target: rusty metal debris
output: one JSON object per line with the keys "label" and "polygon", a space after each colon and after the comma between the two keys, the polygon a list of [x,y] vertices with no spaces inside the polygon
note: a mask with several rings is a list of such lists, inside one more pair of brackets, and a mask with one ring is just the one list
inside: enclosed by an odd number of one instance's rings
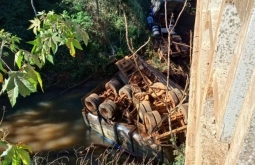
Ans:
{"label": "rusty metal debris", "polygon": [[[188,112],[188,104],[184,102],[184,103],[176,107],[182,100],[183,96],[181,87],[175,84],[167,87],[165,81],[164,82],[162,76],[147,66],[145,62],[136,55],[124,58],[116,63],[119,69],[118,74],[104,85],[105,86],[100,89],[82,99],[86,112],[91,113],[94,115],[102,117],[108,124],[112,125],[117,122],[125,122],[137,129],[140,134],[144,136],[145,135],[153,139],[156,144],[168,143],[166,139],[170,139],[170,134],[178,134],[186,132]],[[170,132],[167,118],[171,118],[171,132]],[[167,106],[170,107],[171,114],[168,113]]]}

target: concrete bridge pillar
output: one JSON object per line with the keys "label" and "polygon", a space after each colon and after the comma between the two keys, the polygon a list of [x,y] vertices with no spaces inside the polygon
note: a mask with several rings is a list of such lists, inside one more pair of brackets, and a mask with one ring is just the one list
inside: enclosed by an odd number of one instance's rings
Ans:
{"label": "concrete bridge pillar", "polygon": [[220,165],[224,164],[228,165],[235,164],[254,164],[255,160],[255,101],[253,101],[255,97],[255,4],[254,0],[246,0],[242,1],[234,0],[202,0],[197,2],[197,6],[192,58],[189,107],[189,116],[186,146],[186,165],[193,165],[205,164]]}

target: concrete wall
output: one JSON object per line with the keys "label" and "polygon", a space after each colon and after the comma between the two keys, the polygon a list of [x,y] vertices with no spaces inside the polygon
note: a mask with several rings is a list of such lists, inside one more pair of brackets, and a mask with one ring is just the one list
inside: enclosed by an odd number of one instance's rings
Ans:
{"label": "concrete wall", "polygon": [[255,0],[197,0],[197,6],[195,28],[193,44],[193,48],[190,89],[189,116],[186,149],[186,165],[203,164],[224,164],[228,165],[237,164],[255,164],[255,100],[255,70]]}

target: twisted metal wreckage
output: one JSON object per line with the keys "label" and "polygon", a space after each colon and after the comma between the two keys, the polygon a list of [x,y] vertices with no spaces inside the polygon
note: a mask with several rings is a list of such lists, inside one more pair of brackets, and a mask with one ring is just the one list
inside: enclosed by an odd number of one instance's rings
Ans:
{"label": "twisted metal wreckage", "polygon": [[178,140],[185,139],[187,125],[188,111],[188,100],[184,99],[183,90],[179,85],[170,80],[168,88],[166,85],[167,83],[166,77],[144,61],[139,55],[132,55],[132,56],[126,57],[116,62],[119,70],[110,80],[103,83],[81,99],[83,106],[82,112],[84,119],[86,125],[108,139],[114,144],[121,145],[122,148],[132,151],[138,155],[143,156],[146,154],[150,156],[155,156],[160,159],[164,159],[165,155],[163,151],[164,149],[163,144],[171,144],[169,139],[172,134],[176,135],[178,144]]}
{"label": "twisted metal wreckage", "polygon": [[[119,71],[108,81],[104,82],[88,94],[81,99],[83,107],[82,112],[84,120],[86,125],[100,134],[112,142],[112,144],[118,144],[124,149],[134,152],[137,156],[155,156],[163,162],[168,157],[165,151],[173,143],[169,140],[174,136],[177,137],[175,145],[179,145],[185,141],[188,113],[188,98],[184,94],[184,90],[177,84],[170,80],[168,82],[165,76],[143,60],[140,56],[135,54],[126,57],[116,62]],[[157,50],[160,60],[166,62],[168,57],[168,47],[171,48],[171,57],[187,57],[189,53],[189,47],[182,42],[182,38],[175,31],[174,26],[175,22],[172,18],[169,25],[170,31],[171,43],[168,45],[167,37],[169,33],[165,26],[164,16],[164,1],[162,0],[160,2],[152,0],[154,16],[157,20],[152,29],[153,41],[155,50]],[[169,13],[175,10],[179,12],[184,2],[183,0],[173,1],[168,0],[167,7]]]}

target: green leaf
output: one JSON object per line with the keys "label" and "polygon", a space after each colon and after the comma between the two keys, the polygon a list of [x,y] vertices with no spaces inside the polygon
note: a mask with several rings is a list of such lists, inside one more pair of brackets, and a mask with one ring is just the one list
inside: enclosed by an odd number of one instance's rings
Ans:
{"label": "green leaf", "polygon": [[35,71],[35,72],[37,76],[37,80],[39,83],[42,91],[44,92],[43,87],[43,85],[41,77],[39,73]]}
{"label": "green leaf", "polygon": [[82,37],[84,44],[87,46],[89,38],[88,34],[84,31],[81,29],[80,28],[80,33]]}
{"label": "green leaf", "polygon": [[69,49],[71,56],[75,57],[75,52],[76,54],[75,49],[73,45],[73,42],[71,42],[70,45],[70,49]]}
{"label": "green leaf", "polygon": [[34,87],[33,83],[32,83],[24,78],[22,77],[18,77],[14,79],[15,84],[18,88],[19,93],[24,97],[29,96],[31,92],[35,92],[36,91]]}
{"label": "green leaf", "polygon": [[16,100],[18,96],[18,86],[15,85],[14,81],[14,77],[10,77],[12,76],[8,77],[10,78],[7,85],[7,88],[6,88],[9,99],[12,106],[12,107],[16,104]]}
{"label": "green leaf", "polygon": [[0,59],[0,70],[5,73],[7,72],[3,67],[2,62]]}
{"label": "green leaf", "polygon": [[19,87],[15,86],[11,89],[8,89],[7,93],[11,104],[12,106],[12,107],[16,104],[16,100],[18,96],[18,88]]}
{"label": "green leaf", "polygon": [[40,69],[42,66],[42,65],[38,57],[39,56],[37,56],[33,54],[31,54],[33,61]]}
{"label": "green leaf", "polygon": [[16,151],[19,157],[22,161],[24,165],[29,165],[30,163],[30,157],[27,151],[23,149],[17,149]]}
{"label": "green leaf", "polygon": [[10,76],[7,80],[6,78],[3,84],[1,92],[4,92],[7,88],[8,82],[9,84]]}
{"label": "green leaf", "polygon": [[46,62],[44,53],[42,53],[40,57],[40,58],[44,65],[45,63]]}
{"label": "green leaf", "polygon": [[21,159],[18,154],[17,151],[16,147],[14,151],[15,151],[15,152],[12,158],[12,165],[23,165],[21,163]]}
{"label": "green leaf", "polygon": [[53,56],[48,54],[47,56],[46,54],[46,59],[53,64],[54,64],[53,57]]}
{"label": "green leaf", "polygon": [[8,148],[0,155],[0,157],[5,157],[9,155],[9,156],[13,156],[14,152],[13,153],[14,149],[13,151],[13,146],[9,144],[7,144]]}
{"label": "green leaf", "polygon": [[28,20],[32,23],[29,27],[28,30],[31,29],[33,29],[34,35],[35,33],[37,36],[37,31],[41,30],[40,29],[40,25],[41,21],[37,18],[33,19],[35,20]]}
{"label": "green leaf", "polygon": [[[6,89],[7,91],[8,96],[12,106],[16,105],[15,104],[19,93],[20,94],[24,97],[30,95],[30,93],[36,92],[37,90],[37,86],[38,82],[37,81],[37,76],[35,72],[33,75],[31,73],[16,71],[17,72],[11,71],[13,72],[9,72],[9,79],[7,80],[5,80],[5,82],[4,86],[7,85]],[[2,88],[5,89],[4,87]]]}
{"label": "green leaf", "polygon": [[10,49],[13,53],[14,52],[18,49],[18,46],[15,44],[14,43],[10,44]]}
{"label": "green leaf", "polygon": [[27,74],[27,77],[31,78],[35,80],[37,80],[37,77],[35,72],[37,72],[33,69],[35,68],[28,64],[24,66],[24,69]]}
{"label": "green leaf", "polygon": [[43,86],[41,77],[39,73],[35,71],[33,67],[30,65],[26,65],[24,68],[24,69],[26,72],[28,77],[29,77],[35,81],[35,84],[34,85],[36,90],[37,84],[38,81],[43,92]]}
{"label": "green leaf", "polygon": [[75,50],[72,40],[74,40],[69,38],[66,43],[67,46],[71,55],[71,56],[75,57]]}
{"label": "green leaf", "polygon": [[82,50],[82,48],[79,42],[75,39],[74,40],[73,38],[72,43],[74,46],[75,47],[78,49]]}
{"label": "green leaf", "polygon": [[56,42],[52,39],[51,40],[51,47],[53,54],[57,54],[56,53],[58,49],[58,46]]}
{"label": "green leaf", "polygon": [[4,159],[1,163],[1,165],[9,165],[11,163],[15,153],[14,149],[12,145],[8,145],[8,149],[2,153],[2,155],[0,157],[4,157]]}
{"label": "green leaf", "polygon": [[15,54],[15,62],[17,65],[20,70],[22,60],[23,58],[23,52],[24,51],[20,50]]}
{"label": "green leaf", "polygon": [[21,143],[17,145],[17,148],[20,149],[27,150],[27,151],[32,153],[32,150],[30,146],[23,143]]}
{"label": "green leaf", "polygon": [[33,45],[33,47],[31,51],[31,53],[35,53],[36,50],[38,45],[38,39],[35,39],[35,40],[27,42],[28,43],[32,45]]}
{"label": "green leaf", "polygon": [[26,51],[23,51],[24,59],[30,63],[31,64],[36,64],[40,69],[42,67],[42,63],[40,61],[38,56],[30,53]]}

